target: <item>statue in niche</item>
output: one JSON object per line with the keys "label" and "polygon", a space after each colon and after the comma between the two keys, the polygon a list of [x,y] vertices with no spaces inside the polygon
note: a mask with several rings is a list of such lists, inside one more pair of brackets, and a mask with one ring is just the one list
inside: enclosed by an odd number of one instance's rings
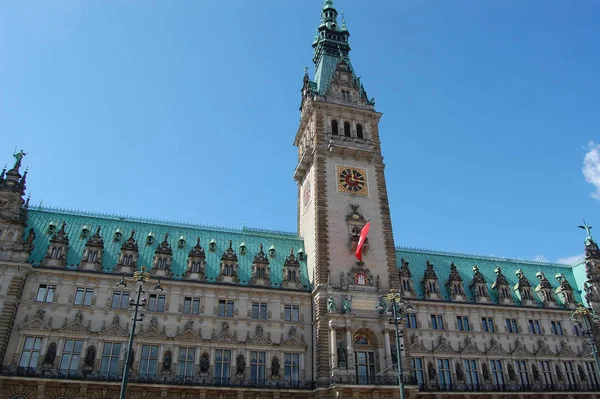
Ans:
{"label": "statue in niche", "polygon": [[222,332],[228,333],[229,331],[229,323],[227,322],[222,322]]}
{"label": "statue in niche", "polygon": [[244,357],[245,356],[241,354],[237,356],[236,365],[236,373],[237,375],[241,375],[245,373],[245,369],[246,365]]}
{"label": "statue in niche", "polygon": [[582,382],[587,382],[587,377],[581,365],[578,365],[577,368],[579,376]]}
{"label": "statue in niche", "polygon": [[167,373],[171,371],[171,367],[172,357],[171,351],[166,351],[163,360],[162,371]]}
{"label": "statue in niche", "polygon": [[200,361],[200,373],[206,374],[207,373],[208,373],[210,365],[209,360],[209,356],[206,352],[202,354]]}
{"label": "statue in niche", "polygon": [[392,364],[397,364],[398,362],[398,360],[396,347],[395,345],[391,348],[391,352]]}
{"label": "statue in niche", "polygon": [[352,311],[352,297],[351,295],[349,299],[347,295],[342,301],[342,313],[348,313]]}
{"label": "statue in niche", "polygon": [[488,381],[490,380],[490,376],[489,369],[486,364],[482,364],[482,372],[484,380],[484,381]]}
{"label": "statue in niche", "polygon": [[336,306],[334,297],[331,294],[327,301],[327,311],[330,313],[332,313],[336,311]]}
{"label": "statue in niche", "polygon": [[533,377],[535,381],[540,381],[540,375],[538,367],[534,364],[532,366],[532,371]]}
{"label": "statue in niche", "polygon": [[514,381],[516,380],[516,376],[514,368],[512,365],[512,364],[509,363],[507,367],[509,377],[510,381]]}
{"label": "statue in niche", "polygon": [[57,344],[53,342],[49,345],[43,361],[43,365],[47,365],[52,366],[54,363],[56,357],[57,349]]}
{"label": "statue in niche", "polygon": [[456,362],[455,364],[456,376],[457,380],[460,381],[464,381],[464,373],[462,367],[460,363]]}
{"label": "statue in niche", "polygon": [[271,375],[278,378],[280,370],[279,361],[277,356],[273,356],[272,360],[271,369]]}
{"label": "statue in niche", "polygon": [[87,369],[92,370],[94,367],[94,363],[96,355],[96,348],[95,346],[91,346],[86,349],[86,354],[84,360],[84,368]]}
{"label": "statue in niche", "polygon": [[435,381],[436,379],[436,373],[435,368],[432,362],[428,362],[427,368],[428,372],[428,376],[430,381]]}
{"label": "statue in niche", "polygon": [[560,367],[557,363],[555,366],[555,373],[557,377],[559,382],[564,382],[564,380],[561,368]]}
{"label": "statue in niche", "polygon": [[343,286],[344,284],[345,279],[345,275],[344,271],[341,271],[340,280],[340,286]]}
{"label": "statue in niche", "polygon": [[342,342],[341,341],[338,345],[337,349],[338,357],[338,367],[344,367],[346,366],[347,358],[347,354]]}
{"label": "statue in niche", "polygon": [[378,275],[377,274],[376,281],[376,287],[377,291],[380,291],[382,287],[381,286],[380,276]]}

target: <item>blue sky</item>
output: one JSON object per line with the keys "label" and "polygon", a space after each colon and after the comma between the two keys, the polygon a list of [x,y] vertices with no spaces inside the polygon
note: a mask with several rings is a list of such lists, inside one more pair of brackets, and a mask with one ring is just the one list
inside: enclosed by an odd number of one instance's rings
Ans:
{"label": "blue sky", "polygon": [[[301,82],[305,65],[313,72],[311,44],[323,1],[239,0],[181,0],[177,1],[139,0],[16,0],[0,2],[0,162],[11,163],[15,145],[28,152],[23,164],[29,167],[28,187],[33,203],[51,206],[232,227],[246,226],[291,231],[296,229],[296,186],[292,178],[297,153],[292,141],[298,125]],[[554,261],[582,253],[584,232],[576,228],[583,216],[600,231],[598,188],[600,184],[600,150],[589,141],[600,143],[600,49],[600,2],[539,0],[526,1],[335,0],[337,10],[344,10],[352,47],[351,61],[383,116],[380,126],[396,245],[532,259],[536,257]]]}

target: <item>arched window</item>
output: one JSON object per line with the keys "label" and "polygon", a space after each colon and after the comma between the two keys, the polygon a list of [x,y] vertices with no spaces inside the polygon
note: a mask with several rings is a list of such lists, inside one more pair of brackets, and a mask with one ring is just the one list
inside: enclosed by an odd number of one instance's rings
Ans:
{"label": "arched window", "polygon": [[333,135],[338,135],[338,122],[336,120],[332,120],[331,122],[332,132]]}
{"label": "arched window", "polygon": [[344,124],[344,134],[346,137],[350,137],[351,135],[350,123],[346,122]]}
{"label": "arched window", "polygon": [[363,130],[363,128],[361,124],[357,124],[356,128],[357,134],[357,138],[362,139],[364,139]]}
{"label": "arched window", "polygon": [[198,261],[193,261],[192,264],[192,272],[195,273],[199,273],[200,271],[200,262]]}

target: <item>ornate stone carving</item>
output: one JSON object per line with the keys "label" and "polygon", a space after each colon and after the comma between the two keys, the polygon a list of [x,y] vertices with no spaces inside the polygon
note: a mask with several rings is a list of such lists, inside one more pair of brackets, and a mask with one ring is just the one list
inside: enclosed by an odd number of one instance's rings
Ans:
{"label": "ornate stone carving", "polygon": [[283,269],[282,280],[282,286],[288,288],[301,288],[300,269],[300,264],[294,255],[293,248],[291,248],[290,253],[286,258],[284,264]]}
{"label": "ornate stone carving", "polygon": [[200,238],[197,238],[196,244],[190,251],[188,255],[186,270],[184,274],[185,278],[195,278],[202,281],[206,280],[205,269],[206,262],[205,260],[206,256],[205,251],[200,244]]}
{"label": "ornate stone carving", "polygon": [[421,282],[424,287],[426,297],[433,299],[438,299],[440,296],[440,290],[438,278],[432,263],[428,259],[426,262],[426,269],[424,273],[424,276]]}
{"label": "ornate stone carving", "polygon": [[82,258],[80,262],[79,268],[85,270],[102,271],[102,259],[104,251],[104,243],[103,239],[100,235],[101,226],[98,226],[94,235],[87,240],[84,250]]}
{"label": "ornate stone carving", "polygon": [[270,270],[268,257],[266,255],[263,250],[263,245],[261,242],[259,245],[259,252],[255,255],[252,267],[252,276],[249,282],[253,285],[261,285],[270,286]]}
{"label": "ornate stone carving", "polygon": [[229,246],[224,252],[221,258],[219,275],[216,279],[221,282],[226,282],[239,283],[238,268],[238,258],[235,252],[232,247],[232,240],[229,240]]}
{"label": "ornate stone carving", "polygon": [[165,233],[164,239],[156,249],[154,252],[154,256],[152,266],[150,273],[162,277],[172,277],[172,269],[173,253],[172,248],[168,241],[169,234]]}
{"label": "ornate stone carving", "polygon": [[67,254],[69,247],[69,239],[68,235],[66,231],[66,222],[63,222],[59,231],[55,234],[52,237],[45,256],[42,262],[42,266],[51,266],[62,267],[66,266],[66,260]]}

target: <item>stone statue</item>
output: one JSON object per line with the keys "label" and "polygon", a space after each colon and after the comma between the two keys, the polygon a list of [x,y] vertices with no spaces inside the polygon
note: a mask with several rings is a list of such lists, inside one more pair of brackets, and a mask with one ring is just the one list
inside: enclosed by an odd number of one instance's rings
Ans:
{"label": "stone statue", "polygon": [[330,314],[331,313],[336,311],[336,306],[334,298],[331,294],[327,301],[327,310]]}
{"label": "stone statue", "polygon": [[271,366],[271,375],[277,377],[279,376],[279,370],[280,366],[279,365],[279,361],[277,356],[273,356]]}
{"label": "stone statue", "polygon": [[21,148],[20,152],[13,154],[16,160],[14,167],[16,169],[20,167],[21,165],[22,158],[26,155],[28,154],[26,152],[25,154]]}
{"label": "stone statue", "polygon": [[343,286],[344,285],[345,277],[344,271],[341,271],[340,280],[340,286]]}
{"label": "stone statue", "polygon": [[428,376],[430,381],[435,381],[437,377],[435,368],[432,362],[428,362],[427,368],[428,372]]}
{"label": "stone statue", "polygon": [[456,376],[457,380],[460,381],[464,381],[464,373],[462,367],[460,363],[456,362],[455,364]]}
{"label": "stone statue", "polygon": [[208,373],[210,365],[209,360],[209,356],[207,353],[203,353],[200,360],[200,373]]}
{"label": "stone statue", "polygon": [[245,369],[246,365],[244,357],[245,356],[241,354],[237,356],[236,367],[236,374],[240,375],[245,373]]}
{"label": "stone statue", "polygon": [[79,323],[82,323],[83,318],[83,314],[80,310],[76,313],[75,317],[75,321]]}
{"label": "stone statue", "polygon": [[344,347],[342,342],[341,341],[338,345],[337,349],[338,357],[338,367],[341,367],[342,363],[345,366],[347,359],[346,349]]}
{"label": "stone statue", "polygon": [[113,319],[113,325],[115,325],[119,326],[120,324],[120,318],[118,314],[116,314]]}
{"label": "stone statue", "polygon": [[380,291],[381,289],[381,284],[380,277],[381,276],[377,275],[376,280],[376,287],[377,291]]}
{"label": "stone statue", "polygon": [[538,367],[534,364],[532,366],[532,371],[533,377],[535,381],[540,381],[540,375]]}
{"label": "stone statue", "polygon": [[163,363],[162,368],[163,372],[170,372],[171,370],[171,366],[172,358],[171,351],[166,351],[163,359]]}
{"label": "stone statue", "polygon": [[158,324],[158,319],[156,317],[152,317],[151,321],[150,322],[150,327],[153,328],[157,328]]}
{"label": "stone statue", "polygon": [[32,246],[34,241],[36,237],[36,234],[32,227],[31,229],[30,227],[29,234],[29,235],[26,242],[30,247]]}
{"label": "stone statue", "polygon": [[392,364],[397,364],[398,362],[397,352],[396,347],[394,344],[392,348],[391,347],[391,352]]}
{"label": "stone statue", "polygon": [[347,296],[342,300],[342,313],[347,313],[352,311],[352,297],[351,295],[349,299]]}
{"label": "stone statue", "polygon": [[510,382],[511,381],[515,381],[516,379],[515,369],[514,369],[513,365],[509,363],[507,367],[508,374]]}
{"label": "stone statue", "polygon": [[48,348],[44,358],[43,363],[45,365],[53,365],[56,357],[57,349],[57,344],[53,342],[48,346]]}
{"label": "stone statue", "polygon": [[93,369],[96,353],[96,347],[92,345],[92,346],[88,347],[86,351],[86,354],[84,360],[84,367],[89,369]]}
{"label": "stone statue", "polygon": [[229,331],[229,323],[227,322],[222,322],[222,332],[228,333]]}
{"label": "stone statue", "polygon": [[482,364],[482,372],[484,380],[484,381],[488,381],[490,380],[490,376],[489,369],[486,364]]}

